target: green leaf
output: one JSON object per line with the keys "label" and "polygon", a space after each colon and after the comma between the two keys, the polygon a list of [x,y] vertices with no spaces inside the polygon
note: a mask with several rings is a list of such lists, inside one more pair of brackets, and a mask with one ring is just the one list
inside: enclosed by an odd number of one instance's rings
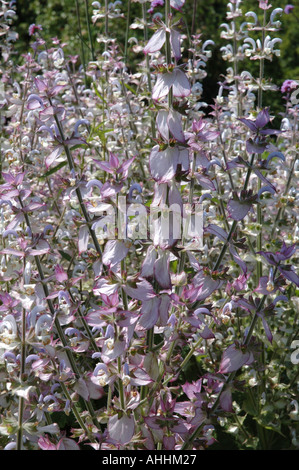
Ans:
{"label": "green leaf", "polygon": [[88,149],[89,147],[89,145],[87,144],[81,143],[83,144],[78,144],[71,147],[71,150],[75,150],[79,148]]}
{"label": "green leaf", "polygon": [[44,179],[58,171],[62,168],[67,165],[67,161],[64,161],[60,163],[46,172],[46,173],[39,178]]}
{"label": "green leaf", "polygon": [[130,86],[126,83],[124,83],[124,86],[135,95],[137,95],[136,91]]}
{"label": "green leaf", "polygon": [[286,438],[286,436],[282,433],[281,428],[281,424],[278,424],[276,427],[274,423],[269,424],[268,421],[266,423],[262,417],[261,419],[256,417],[254,419],[258,422],[260,426],[268,430],[274,431],[283,437]]}
{"label": "green leaf", "polygon": [[63,258],[67,260],[67,261],[71,261],[72,259],[72,257],[67,253],[61,250],[58,250],[60,254],[62,257]]}
{"label": "green leaf", "polygon": [[242,409],[247,413],[252,416],[256,416],[258,412],[257,408],[256,407],[255,403],[253,403],[250,397],[251,396],[247,396],[247,397],[244,401],[242,405]]}
{"label": "green leaf", "polygon": [[97,96],[102,100],[104,104],[107,104],[105,99],[104,98],[100,93],[95,84],[93,84],[94,88],[94,90]]}

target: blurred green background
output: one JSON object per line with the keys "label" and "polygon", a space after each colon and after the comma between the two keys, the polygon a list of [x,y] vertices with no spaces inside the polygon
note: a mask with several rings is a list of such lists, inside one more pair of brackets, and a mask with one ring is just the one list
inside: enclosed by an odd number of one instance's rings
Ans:
{"label": "blurred green background", "polygon": [[[33,23],[43,25],[43,36],[47,39],[57,37],[67,44],[65,51],[70,54],[80,54],[81,43],[79,33],[76,9],[76,4],[79,4],[82,35],[86,44],[84,48],[86,57],[90,56],[88,45],[88,33],[86,19],[85,0],[38,0],[17,0],[17,7],[18,16],[15,26],[19,34],[19,39],[16,44],[16,49],[19,57],[30,48],[30,38],[28,34],[28,26]],[[207,71],[209,76],[203,81],[204,89],[203,100],[210,104],[218,89],[217,82],[230,64],[222,60],[220,48],[229,42],[220,37],[220,24],[226,22],[227,0],[187,0],[183,9],[184,19],[188,23],[189,33],[192,29],[192,21],[194,4],[196,4],[196,12],[194,26],[196,33],[202,33],[203,40],[212,39],[215,43],[212,59],[208,63]],[[282,53],[280,58],[274,58],[272,62],[266,60],[265,69],[265,76],[271,79],[279,88],[285,79],[299,79],[299,4],[297,0],[292,4],[296,7],[290,15],[283,14],[280,18],[282,25],[278,35],[283,40],[279,47]],[[111,36],[117,38],[120,45],[124,45],[128,1],[124,0],[120,6],[125,18],[109,19],[109,27]],[[101,18],[91,29],[96,52],[101,52],[101,45],[96,42],[96,37],[104,32],[104,22]],[[250,10],[257,12],[261,11],[258,7],[258,0],[244,0],[241,4],[243,14]],[[142,17],[142,5],[136,1],[130,3],[130,16],[131,20]],[[258,75],[258,63],[247,60],[243,61],[241,67],[252,72],[254,76]],[[136,67],[142,55],[138,56],[129,48],[129,61],[133,71]],[[273,0],[271,3],[273,8],[284,8],[288,2]],[[280,97],[271,97],[269,103],[273,108],[280,107],[279,101]],[[143,32],[137,29],[130,31],[129,36],[143,37]],[[91,0],[88,1],[90,16],[93,9]],[[155,10],[164,13],[163,7],[159,7]],[[146,8],[150,8],[150,2],[146,2]],[[102,0],[100,5],[104,6],[104,1]]]}

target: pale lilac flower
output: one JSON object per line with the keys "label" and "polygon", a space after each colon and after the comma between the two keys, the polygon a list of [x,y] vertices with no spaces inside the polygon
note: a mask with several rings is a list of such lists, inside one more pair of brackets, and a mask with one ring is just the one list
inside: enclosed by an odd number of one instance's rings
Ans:
{"label": "pale lilac flower", "polygon": [[183,131],[182,122],[182,115],[178,112],[172,109],[168,110],[162,109],[158,111],[156,119],[157,128],[163,138],[168,141],[172,137],[181,143],[185,143],[186,139]]}
{"label": "pale lilac flower", "polygon": [[181,10],[185,3],[185,0],[170,0],[170,3],[171,7],[179,11]]}
{"label": "pale lilac flower", "polygon": [[191,87],[188,79],[184,72],[180,68],[176,67],[171,71],[166,71],[163,73],[159,73],[155,84],[153,89],[152,96],[153,100],[158,101],[168,95],[172,88],[174,98],[175,97],[179,97],[183,98],[189,96],[191,92]]}
{"label": "pale lilac flower", "polygon": [[129,240],[125,241],[117,240],[108,240],[105,246],[105,248],[103,253],[103,257],[102,262],[106,265],[111,269],[113,268],[125,258],[129,250],[131,243]]}
{"label": "pale lilac flower", "polygon": [[286,14],[290,14],[295,7],[295,6],[291,4],[287,4],[284,9],[284,11]]}
{"label": "pale lilac flower", "polygon": [[149,14],[153,14],[154,13],[154,9],[158,7],[159,6],[163,6],[164,4],[164,0],[154,0],[151,2],[150,9],[148,11]]}
{"label": "pale lilac flower", "polygon": [[259,0],[259,7],[264,10],[267,10],[271,8],[273,6],[270,4],[268,4],[268,0]]}
{"label": "pale lilac flower", "polygon": [[135,421],[133,416],[123,413],[121,417],[117,414],[110,417],[108,423],[108,431],[110,438],[114,440],[122,445],[124,445],[130,442],[134,434],[135,428]]}
{"label": "pale lilac flower", "polygon": [[159,145],[153,147],[152,151],[151,151],[149,163],[151,176],[152,176],[154,180],[160,183],[170,182],[176,174],[179,164],[182,171],[188,171],[189,167],[189,152],[187,148],[174,146],[169,146],[164,150],[160,149]]}
{"label": "pale lilac flower", "polygon": [[181,36],[180,32],[173,27],[168,29],[163,22],[162,27],[157,30],[151,38],[147,44],[144,49],[144,53],[146,54],[150,53],[154,53],[161,50],[166,40],[167,31],[170,35],[170,43],[173,54],[176,60],[181,59]]}

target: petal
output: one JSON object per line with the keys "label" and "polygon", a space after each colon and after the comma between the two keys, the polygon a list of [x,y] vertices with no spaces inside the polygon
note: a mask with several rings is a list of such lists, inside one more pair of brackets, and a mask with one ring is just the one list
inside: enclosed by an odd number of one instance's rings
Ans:
{"label": "petal", "polygon": [[177,10],[181,10],[181,9],[185,3],[185,0],[170,0],[170,3],[171,7]]}
{"label": "petal", "polygon": [[169,295],[167,294],[162,294],[160,297],[159,312],[159,316],[158,325],[161,326],[166,326],[169,319],[169,309],[171,305],[171,299]]}
{"label": "petal", "polygon": [[108,296],[112,295],[117,292],[119,285],[116,283],[112,283],[108,280],[104,278],[101,278],[97,280],[93,289],[94,294],[96,295],[100,295],[104,294]]}
{"label": "petal", "polygon": [[156,260],[157,256],[157,252],[154,246],[150,246],[148,249],[147,253],[142,265],[141,274],[142,277],[153,277],[154,273],[154,264]]}
{"label": "petal", "polygon": [[164,252],[162,252],[157,259],[154,264],[154,272],[155,278],[159,284],[163,289],[167,289],[171,288],[171,280],[169,270],[169,256]]}
{"label": "petal", "polygon": [[78,444],[73,440],[69,438],[63,437],[59,442],[57,448],[57,450],[62,450],[64,451],[69,450],[73,451],[78,450],[80,450],[80,448]]}
{"label": "petal", "polygon": [[88,244],[89,238],[89,230],[87,226],[86,225],[82,225],[79,229],[78,236],[78,246],[79,254],[83,253],[83,252],[87,251]]}
{"label": "petal", "polygon": [[224,229],[221,228],[214,224],[210,224],[205,228],[205,232],[212,234],[216,236],[221,240],[224,242],[226,242],[228,236]]}
{"label": "petal", "polygon": [[68,275],[65,271],[63,267],[61,265],[57,264],[55,267],[55,274],[56,280],[60,283],[61,283],[68,280]]}
{"label": "petal", "polygon": [[268,323],[264,317],[263,315],[262,317],[262,321],[266,336],[270,343],[272,343],[273,339],[273,336],[269,326]]}
{"label": "petal", "polygon": [[226,387],[226,389],[221,393],[219,402],[222,409],[228,412],[233,412],[232,401],[232,392],[230,387]]}
{"label": "petal", "polygon": [[112,168],[118,168],[119,166],[119,160],[117,156],[113,153],[111,151],[109,158],[109,163]]}
{"label": "petal", "polygon": [[144,301],[150,300],[156,297],[154,290],[152,286],[149,282],[144,279],[142,279],[136,283],[136,288],[127,285],[123,287],[125,292],[132,298],[137,300]]}
{"label": "petal", "polygon": [[167,122],[169,130],[174,138],[178,141],[182,143],[185,143],[185,138],[182,126],[182,119],[181,114],[180,114],[176,111],[172,109],[171,109],[168,114]]}
{"label": "petal", "polygon": [[219,373],[223,374],[232,372],[237,370],[243,366],[250,358],[250,353],[248,352],[243,353],[241,350],[236,348],[235,343],[234,345],[229,346],[223,354],[220,366]]}
{"label": "petal", "polygon": [[111,268],[118,264],[122,259],[124,259],[127,254],[129,250],[129,244],[122,241],[116,240],[108,240],[105,246],[102,259],[103,263],[103,264],[107,265]]}
{"label": "petal", "polygon": [[204,339],[211,339],[215,338],[215,336],[213,332],[205,325],[203,330],[199,332],[199,335]]}
{"label": "petal", "polygon": [[260,154],[264,152],[266,150],[267,146],[267,144],[259,143],[254,142],[252,139],[248,139],[246,142],[246,148],[249,154],[250,153],[256,153]]}
{"label": "petal", "polygon": [[245,262],[241,259],[234,246],[231,245],[229,249],[231,254],[232,254],[234,261],[239,265],[243,272],[244,273],[248,272],[247,271],[247,266]]}
{"label": "petal", "polygon": [[282,133],[283,131],[275,129],[264,129],[260,131],[260,135],[278,135]]}
{"label": "petal", "polygon": [[43,92],[47,90],[47,83],[37,77],[34,79],[35,85],[37,88],[39,92]]}
{"label": "petal", "polygon": [[200,288],[197,291],[195,301],[204,300],[210,296],[216,289],[220,288],[221,284],[221,281],[217,280],[213,280],[209,278],[205,278],[204,282]]}
{"label": "petal", "polygon": [[248,213],[252,206],[248,203],[240,203],[238,200],[230,199],[227,205],[227,209],[231,218],[238,221],[244,219],[245,217]]}
{"label": "petal", "polygon": [[196,177],[198,184],[204,188],[204,189],[208,189],[214,191],[216,190],[216,188],[213,182],[207,177],[201,174],[197,174]]}
{"label": "petal", "polygon": [[159,146],[155,146],[152,150],[149,161],[150,173],[154,180],[160,183],[171,181],[175,175],[178,161],[178,149],[175,147],[168,147],[166,150],[162,151],[159,150]]}
{"label": "petal", "polygon": [[167,120],[168,116],[168,111],[164,110],[159,110],[157,114],[156,120],[157,128],[159,132],[164,139],[168,141],[169,139],[169,129]]}
{"label": "petal", "polygon": [[162,98],[168,95],[168,94],[176,79],[176,77],[174,73],[164,73],[166,74],[162,74],[158,75],[157,80],[153,88],[152,96],[153,100],[157,101]]}
{"label": "petal", "polygon": [[62,153],[62,147],[56,147],[48,156],[47,158],[46,156],[45,163],[46,167],[49,168],[54,162]]}
{"label": "petal", "polygon": [[189,157],[189,150],[186,148],[179,148],[178,161],[178,165],[180,165],[182,171],[188,172],[189,170],[189,166],[190,162]]}
{"label": "petal", "polygon": [[143,51],[145,54],[152,53],[159,51],[162,47],[165,42],[166,38],[166,33],[163,27],[162,29],[157,30],[149,41],[145,47]]}
{"label": "petal", "polygon": [[285,267],[279,266],[278,267],[278,268],[282,275],[291,282],[293,282],[298,288],[299,286],[299,277],[292,268],[290,269],[285,269]]}
{"label": "petal", "polygon": [[174,77],[175,76],[173,84],[173,95],[177,97],[185,97],[189,96],[191,92],[191,88],[190,83],[187,77],[184,73],[184,72],[179,69],[175,69],[173,73]]}
{"label": "petal", "polygon": [[135,160],[136,156],[134,156],[129,159],[124,161],[121,165],[117,172],[117,173],[121,173],[123,178],[126,178],[128,174],[128,171],[134,160]]}
{"label": "petal", "polygon": [[181,36],[180,32],[173,29],[171,29],[170,36],[170,40],[171,46],[174,56],[177,61],[181,59]]}
{"label": "petal", "polygon": [[255,122],[249,119],[243,118],[239,118],[238,120],[240,121],[248,127],[252,132],[256,133],[257,131],[257,126],[256,128]]}
{"label": "petal", "polygon": [[27,101],[27,109],[32,110],[34,110],[39,108],[44,107],[42,99],[37,95],[34,94],[30,95]]}
{"label": "petal", "polygon": [[255,122],[256,127],[260,129],[262,128],[270,121],[270,117],[268,108],[266,108],[259,112]]}
{"label": "petal", "polygon": [[160,300],[157,296],[154,298],[149,300],[142,303],[141,314],[142,314],[139,321],[139,325],[146,329],[150,329],[154,327],[158,321]]}
{"label": "petal", "polygon": [[115,415],[109,418],[108,425],[108,431],[110,438],[114,440],[123,445],[124,445],[130,442],[134,434],[135,428],[135,424],[134,417],[131,415],[130,417],[125,414],[119,419],[117,413]]}

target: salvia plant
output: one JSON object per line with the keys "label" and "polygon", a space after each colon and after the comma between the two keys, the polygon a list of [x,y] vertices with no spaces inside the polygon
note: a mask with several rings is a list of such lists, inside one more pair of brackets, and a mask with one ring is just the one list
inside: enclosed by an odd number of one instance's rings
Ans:
{"label": "salvia plant", "polygon": [[[1,1],[1,40],[0,331],[1,449],[9,450],[116,450],[299,449],[298,376],[298,297],[299,279],[296,272],[298,233],[298,81],[293,76],[276,85],[267,74],[267,64],[280,54],[279,32],[285,14],[291,14],[295,7],[275,8],[266,0],[255,1],[255,11],[247,11],[246,1],[230,0],[219,31],[219,45],[201,33],[195,24],[187,25],[184,12],[189,0],[137,0],[140,18],[133,18],[129,2],[83,2],[87,18],[82,17],[78,2],[73,3],[83,47],[70,55],[61,39],[45,40],[42,25],[30,25],[31,47],[22,58],[15,56],[14,43],[19,39],[13,23],[17,13],[17,2]],[[207,65],[218,46],[227,66],[225,74],[218,77],[218,91],[209,104],[202,100],[204,79],[208,79]],[[273,94],[281,100],[283,112],[275,116],[267,105]],[[124,25],[125,43],[120,45],[113,35],[116,19]],[[136,54],[138,65],[132,68],[130,60]]]}

